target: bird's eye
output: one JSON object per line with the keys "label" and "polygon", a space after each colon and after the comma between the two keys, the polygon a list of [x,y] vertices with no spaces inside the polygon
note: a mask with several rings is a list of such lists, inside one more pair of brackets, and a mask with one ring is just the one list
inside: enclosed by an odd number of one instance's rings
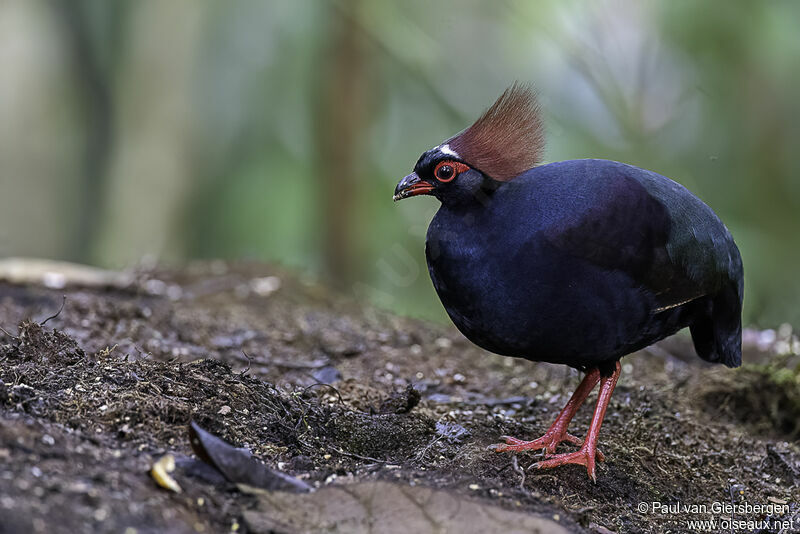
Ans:
{"label": "bird's eye", "polygon": [[448,162],[441,162],[436,168],[434,174],[437,179],[442,182],[448,182],[454,179],[456,171],[453,165]]}
{"label": "bird's eye", "polygon": [[440,161],[436,166],[434,170],[434,175],[437,180],[444,183],[451,182],[459,174],[470,170],[470,166],[457,161],[448,160],[444,161]]}
{"label": "bird's eye", "polygon": [[452,178],[454,173],[454,169],[448,165],[444,165],[438,168],[437,174],[437,178],[442,181],[446,181]]}

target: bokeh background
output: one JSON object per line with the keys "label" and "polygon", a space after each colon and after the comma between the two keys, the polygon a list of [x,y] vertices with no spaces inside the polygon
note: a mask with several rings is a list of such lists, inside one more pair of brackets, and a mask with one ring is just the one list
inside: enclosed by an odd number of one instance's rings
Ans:
{"label": "bokeh background", "polygon": [[411,169],[420,153],[468,125],[513,80],[534,82],[544,110],[548,136],[547,161],[593,157],[613,159],[652,169],[681,182],[712,206],[728,225],[742,250],[746,273],[746,322],[767,327],[788,322],[800,327],[800,2],[699,1],[502,1],[242,0],[230,2],[192,0],[1,0],[0,5],[0,255],[46,257],[120,268],[150,260],[175,265],[197,257],[278,261],[399,312],[437,319],[445,318],[428,278],[423,255],[424,231],[438,204],[430,197],[392,205],[393,185]]}

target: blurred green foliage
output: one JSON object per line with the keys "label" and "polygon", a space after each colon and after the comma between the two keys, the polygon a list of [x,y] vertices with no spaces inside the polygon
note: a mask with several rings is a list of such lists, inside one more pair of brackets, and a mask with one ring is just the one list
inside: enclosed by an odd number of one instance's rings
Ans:
{"label": "blurred green foliage", "polygon": [[652,169],[683,183],[713,207],[730,228],[742,250],[746,273],[746,321],[767,326],[789,321],[800,326],[800,215],[800,31],[800,3],[789,1],[518,1],[374,2],[364,0],[114,1],[6,0],[0,8],[0,254],[46,256],[120,267],[150,256],[166,262],[215,257],[272,260],[295,266],[400,312],[438,319],[445,318],[428,278],[423,255],[424,232],[437,204],[433,198],[391,204],[393,185],[411,169],[420,153],[468,125],[513,80],[533,81],[539,93],[548,129],[548,161],[592,157],[613,159]]}

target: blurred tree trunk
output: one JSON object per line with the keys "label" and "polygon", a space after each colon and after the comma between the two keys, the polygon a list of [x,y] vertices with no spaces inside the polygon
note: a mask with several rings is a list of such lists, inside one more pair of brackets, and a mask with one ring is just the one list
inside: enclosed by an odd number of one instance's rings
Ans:
{"label": "blurred tree trunk", "polygon": [[190,0],[163,2],[148,0],[132,3],[127,22],[130,35],[120,60],[124,65],[114,91],[118,139],[109,163],[108,194],[100,209],[102,222],[97,241],[93,244],[92,253],[109,265],[127,265],[149,256],[168,262],[184,256],[184,242],[180,223],[193,181],[193,168],[188,149],[193,123],[192,104],[195,56],[200,49],[203,24],[204,4]]}
{"label": "blurred tree trunk", "polygon": [[[106,194],[110,156],[114,141],[114,112],[112,102],[113,76],[122,37],[122,22],[127,6],[125,2],[98,3],[78,2],[65,2],[54,0],[51,4],[63,29],[68,51],[72,57],[74,80],[82,112],[86,119],[85,147],[80,191],[82,195],[75,232],[70,245],[67,249],[71,259],[84,262],[92,260],[91,251],[99,233],[101,209]],[[107,39],[98,37],[98,33],[111,36]]]}
{"label": "blurred tree trunk", "polygon": [[362,0],[341,1],[339,8],[330,8],[328,35],[322,51],[324,65],[317,86],[318,121],[316,127],[318,150],[317,175],[322,206],[322,224],[324,267],[334,283],[343,286],[352,282],[356,276],[355,270],[357,250],[356,237],[356,225],[359,220],[357,212],[360,174],[363,170],[362,162],[368,158],[358,150],[365,145],[360,140],[367,124],[366,116],[368,89],[365,40],[357,22]]}

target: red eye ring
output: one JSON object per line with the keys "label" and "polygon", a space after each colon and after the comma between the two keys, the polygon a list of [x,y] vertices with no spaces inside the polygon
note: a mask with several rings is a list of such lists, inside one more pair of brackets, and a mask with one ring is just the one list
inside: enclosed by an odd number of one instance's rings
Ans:
{"label": "red eye ring", "polygon": [[[457,175],[470,169],[470,167],[465,164],[456,161],[444,160],[437,164],[434,170],[434,176],[439,182],[446,183],[451,182]],[[440,171],[442,171],[442,175],[440,177]]]}

